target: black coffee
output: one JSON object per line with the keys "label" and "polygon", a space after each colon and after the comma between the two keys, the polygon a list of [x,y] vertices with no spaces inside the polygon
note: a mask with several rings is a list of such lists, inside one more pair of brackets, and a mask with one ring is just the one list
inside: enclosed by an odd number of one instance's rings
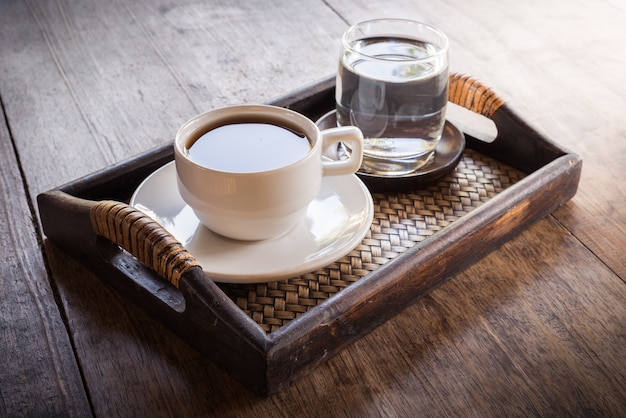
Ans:
{"label": "black coffee", "polygon": [[217,127],[204,134],[192,144],[188,151],[191,160],[203,166],[216,170],[233,173],[247,173],[267,171],[287,166],[300,160],[312,149],[310,143],[306,136],[295,131],[281,126],[265,123],[235,123]]}

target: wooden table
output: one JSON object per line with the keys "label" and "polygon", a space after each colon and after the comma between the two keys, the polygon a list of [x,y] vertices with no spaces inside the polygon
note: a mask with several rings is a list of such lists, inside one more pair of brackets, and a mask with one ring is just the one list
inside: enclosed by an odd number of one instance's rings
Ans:
{"label": "wooden table", "polygon": [[[216,0],[210,3],[118,0],[114,1],[0,1],[0,97],[4,117],[0,123],[0,242],[4,255],[0,261],[0,416],[512,416],[624,416],[626,412],[626,215],[626,118],[626,5],[616,0],[520,2],[516,1],[337,0],[275,1]],[[267,399],[258,398],[55,247],[44,241],[35,200],[37,194],[169,141],[183,121],[213,107],[240,103],[263,102],[335,72],[339,37],[349,23],[384,16],[412,18],[440,26],[451,38],[451,70],[471,74],[490,86],[543,134],[582,156],[585,163],[578,193],[572,200],[282,392]]]}

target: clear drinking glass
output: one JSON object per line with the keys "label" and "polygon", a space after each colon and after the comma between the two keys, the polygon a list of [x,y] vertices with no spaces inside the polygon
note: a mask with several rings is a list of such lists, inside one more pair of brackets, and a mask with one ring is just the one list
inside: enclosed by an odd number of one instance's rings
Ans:
{"label": "clear drinking glass", "polygon": [[448,40],[444,33],[432,26],[414,21],[398,19],[377,19],[363,22],[350,27],[344,33],[337,77],[336,100],[337,126],[353,125],[360,128],[365,136],[363,170],[385,176],[401,175],[419,170],[433,160],[435,149],[443,131],[448,93]]}

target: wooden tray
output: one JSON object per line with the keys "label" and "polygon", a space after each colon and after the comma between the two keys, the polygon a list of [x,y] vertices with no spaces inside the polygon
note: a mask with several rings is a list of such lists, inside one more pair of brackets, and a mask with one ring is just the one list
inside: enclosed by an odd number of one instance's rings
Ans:
{"label": "wooden tray", "polygon": [[[267,397],[360,338],[534,222],[571,198],[576,193],[582,166],[581,159],[545,138],[520,119],[497,95],[473,78],[455,74],[450,77],[450,101],[494,120],[499,136],[489,144],[466,135],[467,148],[457,170],[434,186],[405,192],[373,193],[377,212],[370,233],[350,255],[319,271],[285,281],[250,286],[217,284],[206,276],[193,257],[160,226],[125,203],[143,179],[174,157],[170,143],[37,196],[42,224],[47,238],[94,272],[98,277],[147,311],[253,391]],[[291,108],[315,119],[334,107],[334,77],[274,100],[271,104]]]}

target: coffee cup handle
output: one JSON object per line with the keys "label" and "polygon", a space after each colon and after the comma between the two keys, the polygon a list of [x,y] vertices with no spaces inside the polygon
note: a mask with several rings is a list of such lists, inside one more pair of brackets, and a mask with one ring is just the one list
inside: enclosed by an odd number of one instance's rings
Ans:
{"label": "coffee cup handle", "polygon": [[351,152],[348,159],[336,161],[331,161],[325,160],[322,162],[323,170],[323,175],[328,176],[351,174],[356,172],[361,166],[363,158],[363,134],[359,128],[352,126],[346,126],[342,127],[332,128],[322,131],[322,145],[323,149],[327,149],[331,145],[335,143],[344,141],[349,143]]}

